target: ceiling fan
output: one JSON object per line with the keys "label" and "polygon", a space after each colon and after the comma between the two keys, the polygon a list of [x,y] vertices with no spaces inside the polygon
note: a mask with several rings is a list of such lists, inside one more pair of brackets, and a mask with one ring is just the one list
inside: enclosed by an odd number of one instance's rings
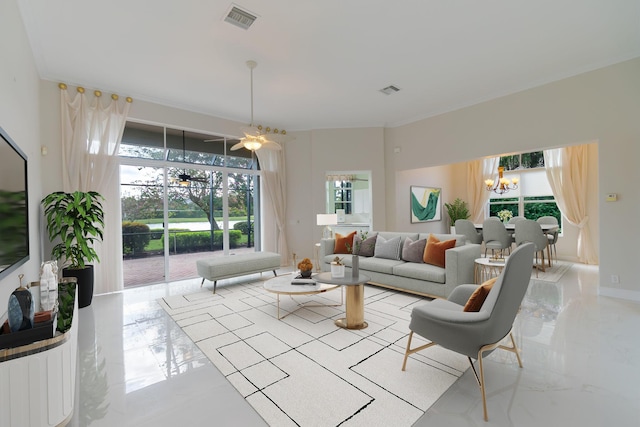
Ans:
{"label": "ceiling fan", "polygon": [[250,70],[251,94],[251,121],[250,126],[240,128],[245,136],[236,144],[231,147],[231,150],[237,150],[241,148],[245,148],[251,151],[255,151],[263,147],[268,149],[277,150],[281,150],[281,143],[288,139],[285,130],[272,129],[269,127],[264,128],[260,125],[256,126],[253,122],[254,118],[253,113],[253,70],[257,65],[256,61],[250,60],[245,63]]}
{"label": "ceiling fan", "polygon": [[[193,177],[187,173],[186,168],[185,168],[182,174],[179,174],[177,180],[175,177],[170,179],[173,183],[177,182],[181,186],[189,186],[190,182],[194,181],[203,182],[207,182],[207,179],[199,177]],[[182,138],[183,152],[182,161],[186,163],[186,149],[185,136],[185,132],[183,129],[182,134]]]}

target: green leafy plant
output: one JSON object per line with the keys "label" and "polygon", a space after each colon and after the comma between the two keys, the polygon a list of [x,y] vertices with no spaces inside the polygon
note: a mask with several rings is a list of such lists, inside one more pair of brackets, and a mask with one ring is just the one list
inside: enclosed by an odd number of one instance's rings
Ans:
{"label": "green leafy plant", "polygon": [[103,239],[104,214],[101,202],[104,198],[98,192],[83,192],[77,191],[72,193],[58,192],[51,193],[42,200],[49,238],[52,242],[58,237],[62,241],[52,248],[52,257],[56,259],[64,259],[64,264],[68,264],[70,269],[80,269],[85,268],[85,264],[94,261],[99,261],[99,257],[92,246],[95,241]]}
{"label": "green leafy plant", "polygon": [[445,203],[445,207],[449,216],[451,221],[451,225],[454,225],[456,220],[461,219],[468,219],[470,216],[467,202],[464,201],[457,197],[452,203]]}

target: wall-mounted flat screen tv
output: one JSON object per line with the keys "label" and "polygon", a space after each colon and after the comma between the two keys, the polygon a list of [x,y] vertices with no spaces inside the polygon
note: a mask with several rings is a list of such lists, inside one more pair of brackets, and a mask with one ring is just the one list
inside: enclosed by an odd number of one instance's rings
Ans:
{"label": "wall-mounted flat screen tv", "polygon": [[0,126],[0,279],[4,278],[19,266],[25,263],[29,258],[28,196],[27,175],[27,157]]}

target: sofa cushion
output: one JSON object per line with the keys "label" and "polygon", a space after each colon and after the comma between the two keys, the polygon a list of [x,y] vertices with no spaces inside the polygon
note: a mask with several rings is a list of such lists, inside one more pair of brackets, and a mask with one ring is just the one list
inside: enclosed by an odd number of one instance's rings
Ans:
{"label": "sofa cushion", "polygon": [[422,263],[405,262],[405,263],[396,265],[393,269],[393,274],[397,276],[443,284],[446,283],[446,277],[445,270],[446,269],[429,264]]}
{"label": "sofa cushion", "polygon": [[400,236],[397,236],[388,240],[383,237],[378,235],[376,240],[374,253],[374,257],[395,260],[400,260],[401,238]]}
{"label": "sofa cushion", "polygon": [[464,307],[463,311],[468,312],[479,312],[485,300],[497,279],[497,276],[486,281],[479,286],[473,293],[469,298],[467,302]]}
{"label": "sofa cushion", "polygon": [[373,272],[389,274],[393,274],[394,268],[399,265],[406,264],[404,261],[372,257],[360,257],[359,264],[360,272],[366,275],[369,271]]}
{"label": "sofa cushion", "polygon": [[362,256],[370,257],[374,256],[376,240],[377,240],[377,233],[373,233],[372,235],[367,235],[367,237],[363,240],[361,236],[357,233],[354,237],[353,243],[354,247],[354,254]]}
{"label": "sofa cushion", "polygon": [[424,255],[423,259],[425,263],[435,265],[441,267],[445,267],[445,252],[446,250],[454,247],[456,243],[456,239],[453,239],[442,242],[432,234],[431,234],[427,240],[427,243],[424,251]]}
{"label": "sofa cushion", "polygon": [[402,260],[409,262],[423,263],[424,250],[426,245],[427,239],[420,239],[415,241],[407,237],[404,242],[402,252]]}
{"label": "sofa cushion", "polygon": [[357,232],[354,231],[348,234],[349,235],[344,236],[339,233],[335,233],[335,241],[334,254],[346,254],[350,253],[349,248],[348,250],[347,244],[352,247],[353,243],[353,239]]}

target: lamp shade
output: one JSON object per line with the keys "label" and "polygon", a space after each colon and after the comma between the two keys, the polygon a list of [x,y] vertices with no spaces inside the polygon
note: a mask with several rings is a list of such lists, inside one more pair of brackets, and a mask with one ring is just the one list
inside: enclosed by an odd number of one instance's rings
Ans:
{"label": "lamp shade", "polygon": [[337,220],[337,214],[317,214],[317,225],[321,226],[322,225],[326,226],[327,225],[335,225],[338,223]]}

